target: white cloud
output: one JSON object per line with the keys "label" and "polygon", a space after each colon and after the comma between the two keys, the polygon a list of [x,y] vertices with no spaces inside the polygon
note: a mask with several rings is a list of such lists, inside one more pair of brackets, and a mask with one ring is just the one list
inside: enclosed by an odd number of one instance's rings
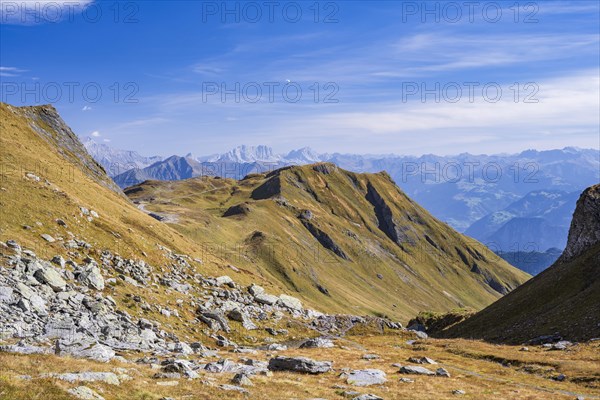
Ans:
{"label": "white cloud", "polygon": [[[600,123],[600,75],[598,70],[590,70],[573,75],[539,82],[539,91],[534,97],[538,99],[538,103],[515,102],[509,85],[502,87],[503,97],[496,103],[487,102],[480,96],[473,102],[462,100],[456,103],[428,101],[394,102],[363,105],[352,110],[347,108],[300,121],[285,121],[287,135],[303,135],[311,143],[320,140],[319,136],[327,137],[326,142],[346,143],[350,146],[357,146],[367,138],[373,151],[380,151],[374,147],[379,145],[392,151],[400,152],[413,149],[412,153],[427,152],[448,153],[464,151],[514,151],[527,147],[546,148],[569,146],[598,147],[598,127]],[[282,128],[275,125],[274,130]]]}
{"label": "white cloud", "polygon": [[112,140],[108,139],[103,139],[104,142],[109,142]]}
{"label": "white cloud", "polygon": [[90,106],[85,105],[82,109],[83,112],[92,110],[92,107]]}
{"label": "white cloud", "polygon": [[72,21],[76,14],[87,8],[95,0],[0,0],[0,23],[5,24],[28,25],[34,25],[42,23],[57,23],[67,20]]}
{"label": "white cloud", "polygon": [[3,77],[15,77],[20,75],[22,73],[27,71],[16,67],[10,67],[0,66],[0,76]]}
{"label": "white cloud", "polygon": [[92,137],[100,137],[101,135],[99,131],[93,131],[91,134]]}

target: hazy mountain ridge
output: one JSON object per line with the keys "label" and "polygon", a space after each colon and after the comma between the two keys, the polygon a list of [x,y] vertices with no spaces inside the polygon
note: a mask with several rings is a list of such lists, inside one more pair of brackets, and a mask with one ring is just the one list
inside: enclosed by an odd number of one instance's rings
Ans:
{"label": "hazy mountain ridge", "polygon": [[[556,248],[563,249],[566,244],[568,230],[579,192],[568,192],[553,190],[541,190],[531,192],[502,210],[492,213],[477,221],[466,230],[466,234],[490,246],[496,251],[529,251],[544,252],[550,248]],[[514,232],[520,232],[517,236]]]}

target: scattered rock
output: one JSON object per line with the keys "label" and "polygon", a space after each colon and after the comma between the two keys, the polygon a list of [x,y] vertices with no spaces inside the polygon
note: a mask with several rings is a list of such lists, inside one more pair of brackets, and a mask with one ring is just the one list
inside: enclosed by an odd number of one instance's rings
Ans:
{"label": "scattered rock", "polygon": [[279,296],[279,304],[286,308],[298,311],[302,311],[303,308],[300,300],[294,297],[283,294]]}
{"label": "scattered rock", "polygon": [[379,385],[383,384],[387,381],[385,372],[377,369],[367,369],[363,370],[355,370],[351,371],[347,374],[346,383],[356,386],[362,386]]}
{"label": "scattered rock", "polygon": [[463,390],[457,389],[458,390],[454,390],[453,389],[452,394],[457,395],[464,395],[467,393]]}
{"label": "scattered rock", "polygon": [[436,374],[432,371],[424,367],[416,366],[402,366],[399,371],[401,373],[406,374],[427,375],[434,375]]}
{"label": "scattered rock", "polygon": [[56,240],[55,238],[48,234],[41,234],[41,237],[48,242],[51,243],[55,242]]}
{"label": "scattered rock", "polygon": [[355,397],[351,400],[383,400],[383,398],[373,394],[362,394],[362,395]]}
{"label": "scattered rock", "polygon": [[287,357],[279,356],[269,360],[268,369],[272,371],[288,371],[313,374],[317,374],[329,372],[332,368],[333,362],[329,361],[317,361],[303,357]]}
{"label": "scattered rock", "polygon": [[280,299],[277,296],[271,295],[265,293],[261,293],[254,296],[255,301],[261,304],[272,305],[276,304]]}
{"label": "scattered rock", "polygon": [[226,275],[224,276],[222,276],[215,278],[217,286],[229,285],[234,283],[233,279]]}
{"label": "scattered rock", "polygon": [[242,373],[238,373],[233,377],[232,382],[234,384],[240,386],[253,386],[252,382],[246,374]]}
{"label": "scattered rock", "polygon": [[379,359],[380,357],[379,355],[373,354],[364,354],[361,358],[365,360],[372,360]]}
{"label": "scattered rock", "polygon": [[219,386],[222,390],[229,391],[236,391],[242,393],[249,393],[249,391],[239,386],[225,384]]}
{"label": "scattered rock", "polygon": [[56,292],[61,292],[65,290],[66,286],[66,282],[57,271],[50,267],[42,267],[34,273],[35,278],[42,283],[46,284],[52,288]]}
{"label": "scattered rock", "polygon": [[78,279],[80,282],[93,289],[101,291],[104,289],[105,285],[104,279],[101,273],[99,268],[95,265],[90,265],[79,274]]}
{"label": "scattered rock", "polygon": [[320,338],[316,338],[310,339],[302,343],[299,347],[302,348],[333,348],[334,344],[331,340],[319,337]]}
{"label": "scattered rock", "polygon": [[427,357],[410,357],[408,360],[409,362],[417,364],[429,364],[434,365],[439,364],[435,361]]}
{"label": "scattered rock", "polygon": [[446,369],[442,368],[438,368],[436,371],[436,375],[439,376],[446,377],[450,377],[450,374]]}
{"label": "scattered rock", "polygon": [[229,310],[228,317],[232,320],[237,321],[242,323],[243,327],[248,330],[253,330],[257,329],[257,326],[251,320],[246,312],[237,308],[234,309],[230,311]]}
{"label": "scattered rock", "polygon": [[79,399],[84,400],[104,400],[104,398],[103,397],[99,395],[91,389],[85,386],[78,386],[78,387],[67,390],[69,391],[67,392]]}
{"label": "scattered rock", "polygon": [[566,375],[562,374],[560,374],[556,376],[552,378],[552,379],[556,381],[561,382],[565,381],[567,379]]}

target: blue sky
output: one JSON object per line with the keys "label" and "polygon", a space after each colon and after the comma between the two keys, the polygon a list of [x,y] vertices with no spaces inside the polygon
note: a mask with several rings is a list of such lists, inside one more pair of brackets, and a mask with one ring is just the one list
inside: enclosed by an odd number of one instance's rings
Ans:
{"label": "blue sky", "polygon": [[116,147],[136,150],[144,154],[207,154],[224,151],[241,144],[268,144],[280,153],[307,145],[320,152],[436,154],[516,152],[528,148],[545,149],[572,146],[600,148],[600,63],[599,1],[478,1],[470,8],[461,2],[361,2],[357,1],[317,2],[234,2],[152,1],[135,2],[91,1],[59,1],[1,0],[0,51],[1,100],[16,105],[53,103],[79,136],[92,135]]}

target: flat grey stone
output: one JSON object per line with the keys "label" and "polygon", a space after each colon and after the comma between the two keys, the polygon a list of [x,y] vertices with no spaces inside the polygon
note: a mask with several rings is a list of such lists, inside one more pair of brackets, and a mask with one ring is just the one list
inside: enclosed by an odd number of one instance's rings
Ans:
{"label": "flat grey stone", "polygon": [[379,385],[383,384],[387,381],[385,372],[377,369],[367,369],[363,370],[354,370],[349,372],[346,381],[349,384],[355,386],[361,386],[361,387],[373,385]]}

